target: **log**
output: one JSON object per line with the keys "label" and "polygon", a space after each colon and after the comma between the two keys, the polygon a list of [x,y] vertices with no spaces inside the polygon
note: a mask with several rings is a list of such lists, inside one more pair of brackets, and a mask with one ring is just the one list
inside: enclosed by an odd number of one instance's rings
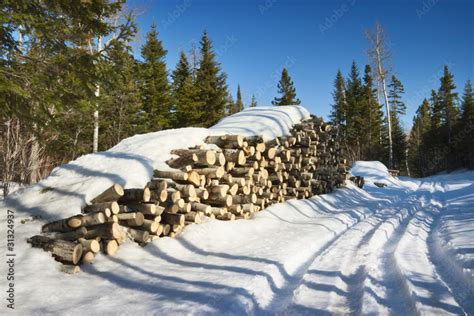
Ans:
{"label": "log", "polygon": [[83,225],[82,218],[82,216],[74,216],[66,219],[59,220],[43,225],[41,229],[42,232],[68,232],[73,230]]}
{"label": "log", "polygon": [[112,214],[117,214],[119,211],[119,207],[118,202],[115,201],[111,202],[103,202],[85,206],[83,210],[83,213],[104,212],[108,209]]}
{"label": "log", "polygon": [[150,189],[146,187],[143,189],[125,189],[124,192],[123,196],[119,198],[118,203],[123,204],[131,202],[146,202],[150,201]]}
{"label": "log", "polygon": [[164,212],[162,215],[162,221],[165,223],[173,225],[175,224],[180,225],[184,225],[185,218],[183,214],[178,214],[174,213]]}
{"label": "log", "polygon": [[177,181],[186,181],[188,178],[188,174],[179,170],[164,171],[162,170],[154,170],[154,175],[155,177],[164,178],[168,178]]}
{"label": "log", "polygon": [[[81,260],[81,263],[86,264],[90,264],[94,261],[95,257],[95,254],[93,252],[89,251],[88,251],[84,253]],[[97,244],[99,244],[98,242]],[[100,246],[99,247],[100,249]]]}
{"label": "log", "polygon": [[87,239],[92,239],[98,237],[100,237],[106,239],[116,239],[120,238],[122,234],[119,227],[118,223],[107,223],[99,225],[93,227],[93,228],[87,230],[87,234],[86,232],[85,237]]}
{"label": "log", "polygon": [[209,178],[220,178],[224,175],[225,171],[224,167],[220,166],[218,167],[212,167],[199,169],[195,170],[201,175],[203,175]]}
{"label": "log", "polygon": [[82,255],[83,249],[81,244],[77,244],[69,241],[52,239],[44,236],[35,235],[26,241],[34,247],[38,248],[42,248],[43,250],[51,252],[53,256],[57,260],[61,262],[66,262],[71,263],[75,265],[80,261]]}
{"label": "log", "polygon": [[211,210],[211,206],[206,204],[195,202],[191,202],[191,207],[192,211],[201,212],[202,212],[206,214],[210,214]]}
{"label": "log", "polygon": [[201,217],[198,212],[190,212],[184,215],[186,220],[185,221],[196,223],[201,223]]}
{"label": "log", "polygon": [[145,219],[142,226],[142,229],[147,231],[152,234],[155,234],[156,236],[156,232],[157,232],[160,225],[159,223],[154,221]]}
{"label": "log", "polygon": [[89,239],[79,238],[78,241],[82,246],[84,252],[89,252],[98,253],[100,250],[100,246],[99,242],[95,239]]}
{"label": "log", "polygon": [[219,136],[208,136],[205,140],[206,143],[210,144],[214,144],[221,148],[242,148],[243,146],[244,141],[244,137],[240,135],[223,135]]}
{"label": "log", "polygon": [[157,210],[159,209],[163,210],[163,208],[152,203],[130,203],[132,204],[127,204],[128,209],[133,212],[139,212],[145,215],[159,215],[162,213],[157,214]]}
{"label": "log", "polygon": [[209,199],[206,201],[209,205],[213,206],[217,206],[226,207],[232,205],[233,198],[231,195],[227,195],[223,197],[219,195],[210,195]]}
{"label": "log", "polygon": [[165,189],[160,191],[158,190],[154,190],[150,191],[150,201],[154,202],[155,203],[165,202],[167,200],[168,196],[168,191]]}
{"label": "log", "polygon": [[237,165],[244,165],[246,162],[245,152],[243,150],[235,149],[224,149],[222,153],[225,157],[225,160],[229,162],[235,163]]}
{"label": "log", "polygon": [[199,173],[194,170],[191,170],[187,172],[187,182],[192,184],[196,186],[199,186],[201,182],[201,181]]}
{"label": "log", "polygon": [[85,227],[81,227],[69,232],[59,233],[53,233],[54,238],[56,239],[60,239],[69,241],[73,241],[85,236],[87,232],[87,230]]}
{"label": "log", "polygon": [[203,200],[207,200],[209,196],[209,191],[208,193],[207,189],[199,188],[197,189],[195,189],[197,197],[199,197],[199,199]]}
{"label": "log", "polygon": [[118,250],[118,246],[119,246],[118,242],[116,240],[112,239],[113,240],[102,240],[103,249],[106,255],[112,256],[115,255]]}
{"label": "log", "polygon": [[118,184],[114,184],[109,188],[93,199],[91,201],[92,205],[93,204],[104,202],[110,202],[117,201],[124,193],[122,186]]}
{"label": "log", "polygon": [[106,218],[103,212],[98,212],[94,213],[90,213],[82,217],[82,221],[84,226],[91,226],[105,223],[106,222]]}

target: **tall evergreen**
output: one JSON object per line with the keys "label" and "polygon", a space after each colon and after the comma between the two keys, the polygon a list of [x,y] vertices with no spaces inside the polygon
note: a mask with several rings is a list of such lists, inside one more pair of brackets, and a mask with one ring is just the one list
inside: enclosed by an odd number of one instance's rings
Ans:
{"label": "tall evergreen", "polygon": [[168,81],[168,74],[166,68],[165,58],[167,51],[163,48],[162,43],[158,38],[158,33],[155,24],[152,24],[150,32],[147,33],[145,44],[141,47],[141,53],[143,60],[141,67],[141,78],[142,94],[143,110],[146,114],[146,131],[150,131],[159,130],[171,127],[172,121],[170,114],[172,107],[170,85]]}
{"label": "tall evergreen", "polygon": [[141,106],[137,72],[137,63],[132,54],[131,49],[128,45],[115,46],[108,54],[108,57],[103,64],[102,70],[105,80],[101,87],[101,93],[99,102],[101,111],[100,129],[102,130],[102,138],[100,144],[100,149],[105,150],[113,146],[125,138],[133,135],[137,132],[136,128],[140,120],[140,110]]}
{"label": "tall evergreen", "polygon": [[280,97],[275,97],[271,104],[279,106],[284,105],[298,105],[302,102],[296,97],[296,90],[293,82],[286,68],[283,68],[280,81],[277,86]]}
{"label": "tall evergreen", "polygon": [[204,106],[203,120],[201,123],[202,126],[210,126],[216,123],[225,115],[226,106],[228,102],[228,94],[226,81],[227,77],[225,73],[221,71],[219,63],[216,60],[216,56],[213,50],[211,41],[208,36],[207,32],[204,32],[200,42],[200,57],[199,68],[196,73],[196,82],[199,92],[199,100]]}
{"label": "tall evergreen", "polygon": [[181,52],[179,61],[175,69],[172,73],[172,92],[175,105],[174,122],[173,127],[199,126],[202,121],[204,112],[203,105],[199,100],[198,89],[194,81],[191,68],[184,52]]}
{"label": "tall evergreen", "polygon": [[349,145],[350,154],[352,155],[352,159],[359,160],[362,158],[362,150],[361,148],[363,140],[360,138],[363,134],[361,127],[364,123],[365,118],[362,115],[362,82],[359,75],[359,71],[356,63],[353,61],[348,79],[347,80],[347,87],[346,96],[347,100],[346,123],[346,140]]}
{"label": "tall evergreen", "polygon": [[458,118],[459,112],[456,106],[457,95],[459,95],[453,91],[456,87],[454,83],[454,79],[447,66],[444,66],[444,71],[443,75],[440,80],[441,84],[438,94],[439,98],[439,102],[441,107],[442,113],[442,120],[445,131],[446,141],[447,139],[448,144],[451,144],[454,125],[455,125]]}
{"label": "tall evergreen", "polygon": [[471,81],[467,81],[465,87],[461,106],[462,114],[459,132],[460,144],[460,150],[463,156],[462,162],[464,167],[474,169],[474,95],[472,86]]}
{"label": "tall evergreen", "polygon": [[244,108],[244,104],[243,104],[241,92],[240,85],[238,85],[237,93],[237,97],[235,105],[236,105],[236,107],[235,111],[238,112],[242,111]]}
{"label": "tall evergreen", "polygon": [[428,134],[431,129],[431,124],[430,105],[427,99],[424,99],[422,104],[419,107],[413,120],[413,123],[409,139],[409,164],[412,175],[419,176],[427,176],[427,160],[429,155],[427,151],[426,140]]}
{"label": "tall evergreen", "polygon": [[377,99],[377,92],[372,76],[372,69],[370,65],[365,65],[362,92],[361,109],[360,114],[363,121],[365,117],[366,124],[362,124],[360,128],[363,133],[361,138],[364,140],[362,158],[365,160],[372,159],[383,160],[384,158],[382,148],[383,124],[383,113],[381,107]]}
{"label": "tall evergreen", "polygon": [[438,94],[433,88],[431,91],[430,103],[431,109],[431,125],[433,129],[441,128],[442,112],[441,104],[439,100]]}
{"label": "tall evergreen", "polygon": [[393,75],[391,79],[391,83],[389,85],[389,102],[391,109],[390,113],[391,117],[392,129],[393,153],[393,166],[398,169],[405,169],[406,157],[407,141],[405,132],[403,130],[399,116],[405,114],[406,107],[402,99],[402,95],[404,92],[404,88],[401,82]]}
{"label": "tall evergreen", "polygon": [[257,102],[255,96],[256,95],[252,95],[250,106],[251,107],[255,107],[257,106]]}
{"label": "tall evergreen", "polygon": [[334,89],[332,94],[333,98],[332,111],[331,109],[330,119],[331,123],[334,127],[338,128],[339,136],[343,138],[345,128],[346,120],[346,107],[347,105],[345,80],[340,70],[337,71],[336,77],[334,81]]}

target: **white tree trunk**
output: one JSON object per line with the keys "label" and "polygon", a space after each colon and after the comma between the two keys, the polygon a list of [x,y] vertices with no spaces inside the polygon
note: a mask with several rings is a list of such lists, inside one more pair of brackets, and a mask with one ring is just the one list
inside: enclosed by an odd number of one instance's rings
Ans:
{"label": "white tree trunk", "polygon": [[[94,111],[93,118],[94,129],[93,134],[93,153],[98,152],[99,134],[99,105],[97,101],[96,106],[96,110]],[[102,50],[102,37],[100,36],[99,35],[98,40],[97,48],[99,52]],[[95,96],[98,98],[100,95],[100,86],[98,83],[96,86]]]}

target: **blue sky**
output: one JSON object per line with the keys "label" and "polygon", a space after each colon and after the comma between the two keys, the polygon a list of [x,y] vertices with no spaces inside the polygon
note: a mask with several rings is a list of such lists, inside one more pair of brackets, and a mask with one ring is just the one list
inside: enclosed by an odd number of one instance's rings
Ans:
{"label": "blue sky", "polygon": [[390,47],[392,52],[391,69],[404,84],[406,93],[404,98],[407,105],[407,115],[402,118],[407,128],[411,125],[413,115],[424,97],[429,97],[432,88],[438,88],[443,65],[447,64],[453,73],[460,94],[467,79],[473,79],[474,67],[473,43],[474,39],[474,1],[470,0],[377,0],[314,1],[254,0],[231,1],[227,0],[128,0],[128,6],[138,12],[139,33],[133,45],[137,58],[145,35],[153,21],[157,24],[160,38],[168,52],[166,60],[170,71],[176,66],[181,48],[188,52],[192,45],[197,46],[203,30],[207,30],[212,40],[223,70],[227,73],[230,92],[235,96],[238,84],[240,84],[245,104],[249,104],[251,96],[255,94],[259,105],[270,105],[273,98],[277,93],[277,82],[283,66],[287,67],[294,81],[298,96],[304,105],[314,114],[324,116],[329,114],[332,102],[333,81],[338,68],[346,75],[353,60],[357,61],[362,75],[364,65],[368,62],[366,52],[368,45],[363,33],[365,28],[371,28],[377,20],[383,25],[390,40]]}

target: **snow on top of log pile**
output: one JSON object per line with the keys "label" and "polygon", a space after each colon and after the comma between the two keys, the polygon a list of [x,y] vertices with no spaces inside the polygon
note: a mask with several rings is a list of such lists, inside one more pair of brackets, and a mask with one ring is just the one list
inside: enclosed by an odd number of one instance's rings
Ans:
{"label": "snow on top of log pile", "polygon": [[173,156],[169,153],[173,149],[186,148],[202,144],[207,136],[228,134],[257,135],[263,136],[265,140],[288,134],[291,127],[305,118],[309,118],[309,112],[302,106],[274,106],[250,108],[225,118],[209,129],[203,128],[185,128],[168,130],[132,136],[126,139],[107,151],[85,155],[71,162],[54,169],[50,176],[36,184],[13,194],[0,203],[0,209],[5,208],[14,209],[21,212],[23,216],[40,216],[44,222],[67,217],[77,214],[84,205],[114,183],[118,183],[126,188],[142,188],[151,179],[154,169],[165,170],[169,168],[165,161]]}

